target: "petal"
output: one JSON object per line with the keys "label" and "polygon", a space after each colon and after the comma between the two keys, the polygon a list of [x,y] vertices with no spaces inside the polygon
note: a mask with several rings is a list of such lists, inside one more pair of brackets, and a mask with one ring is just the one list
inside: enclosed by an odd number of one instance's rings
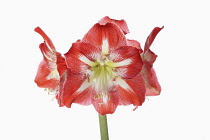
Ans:
{"label": "petal", "polygon": [[[93,98],[92,102],[94,107],[95,107],[96,111],[101,115],[109,114],[113,114],[115,111],[118,105],[119,100],[118,97],[116,90],[117,89],[114,89],[110,90],[110,91],[107,96],[108,100],[106,101],[105,102],[103,98]],[[93,91],[94,93],[94,88]],[[95,95],[97,96],[96,93]]]}
{"label": "petal", "polygon": [[[83,105],[88,105],[92,104],[92,100],[94,96],[95,92],[93,92],[93,88],[90,86],[88,86],[88,87],[81,91],[79,89],[79,93],[78,91],[74,93],[76,96],[73,102],[76,103]],[[88,84],[89,85],[86,80],[85,83],[86,84]],[[83,85],[80,87],[81,88]]]}
{"label": "petal", "polygon": [[82,42],[84,42],[92,44],[100,48],[103,52],[105,47],[105,50],[108,45],[108,51],[115,49],[120,46],[124,46],[127,45],[126,39],[123,32],[122,31],[117,25],[112,23],[108,23],[105,25],[101,25],[98,23],[92,27],[84,37],[82,40]]}
{"label": "petal", "polygon": [[65,83],[67,78],[67,76],[70,71],[68,68],[61,76],[60,78],[58,90],[56,97],[57,100],[60,107],[64,106],[63,102],[62,101],[63,99],[63,95],[64,91],[63,93]]}
{"label": "petal", "polygon": [[157,57],[157,55],[149,49],[156,36],[164,27],[161,28],[157,27],[153,29],[153,30],[148,37],[146,41],[144,51],[142,55],[141,54],[142,58],[144,65],[141,72],[143,76],[146,86],[147,89],[146,96],[152,96],[159,95],[161,91],[161,87],[159,83],[154,69],[153,68],[153,64],[155,61]]}
{"label": "petal", "polygon": [[56,50],[51,40],[40,27],[37,27],[33,30],[35,31],[41,35],[46,43],[46,44],[50,51],[51,49],[51,52],[56,52]]}
{"label": "petal", "polygon": [[141,106],[142,104],[145,100],[145,94],[146,90],[144,81],[142,76],[139,72],[139,74],[131,79],[125,79],[117,78],[116,81],[115,81],[118,86],[117,87],[117,91],[119,99],[119,105],[128,105],[133,104],[135,106]]}
{"label": "petal", "polygon": [[147,51],[143,53],[143,55],[142,59],[144,63],[149,63],[147,64],[151,66],[149,67],[152,67],[154,62],[155,62],[155,61],[157,57],[157,55],[149,49],[148,51],[147,49]]}
{"label": "petal", "polygon": [[145,63],[145,65],[143,67],[141,72],[143,76],[146,86],[147,90],[146,92],[146,96],[152,96],[159,95],[161,91],[161,87],[158,81],[155,71],[151,66],[150,63]]}
{"label": "petal", "polygon": [[47,46],[46,43],[41,43],[39,47],[42,53],[44,58],[47,63],[55,63],[56,65],[56,53],[55,52],[51,52]]}
{"label": "petal", "polygon": [[57,66],[57,70],[58,70],[60,77],[67,69],[67,67],[66,62],[64,57],[62,56],[61,55],[59,52],[56,52],[57,61],[56,62]]}
{"label": "petal", "polygon": [[133,47],[127,46],[122,46],[115,50],[110,52],[110,59],[114,62],[116,63],[117,67],[115,68],[120,77],[125,78],[132,78],[138,74],[141,70],[143,65],[143,63],[139,54],[139,50]]}
{"label": "petal", "polygon": [[156,36],[164,27],[163,25],[160,29],[160,27],[155,27],[147,38],[144,49],[144,52],[146,52],[150,47],[154,40]]}
{"label": "petal", "polygon": [[97,59],[100,55],[100,53],[99,48],[95,47],[92,45],[88,43],[78,42],[80,43],[73,43],[71,48],[70,49],[65,55],[66,59],[67,67],[71,69],[72,73],[77,74],[85,74],[90,67]]}
{"label": "petal", "polygon": [[129,31],[126,21],[122,19],[123,20],[118,20],[112,19],[107,16],[105,16],[105,17],[101,19],[98,23],[101,25],[104,25],[108,23],[113,23],[120,27],[121,29],[124,33],[125,34],[129,33]]}
{"label": "petal", "polygon": [[58,77],[59,79],[58,73],[56,71],[52,71],[50,67],[49,69],[49,66],[44,59],[40,64],[36,75],[35,80],[34,80],[37,85],[38,86],[42,88],[48,88],[52,90],[54,90],[57,86],[59,81]]}
{"label": "petal", "polygon": [[58,97],[59,97],[59,101],[61,105],[64,105],[69,108],[74,101],[76,97],[81,93],[76,91],[78,91],[79,87],[80,88],[82,84],[85,80],[85,78],[81,75],[74,75],[69,69],[67,72],[67,75],[64,82]]}
{"label": "petal", "polygon": [[128,46],[131,46],[136,48],[139,49],[139,53],[142,53],[143,51],[141,48],[141,46],[139,42],[135,40],[131,40],[127,39],[127,42]]}

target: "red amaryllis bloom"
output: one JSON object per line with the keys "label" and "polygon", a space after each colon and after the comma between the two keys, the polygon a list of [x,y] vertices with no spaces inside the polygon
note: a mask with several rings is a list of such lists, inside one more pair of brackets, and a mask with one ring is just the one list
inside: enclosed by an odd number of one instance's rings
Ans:
{"label": "red amaryllis bloom", "polygon": [[43,38],[44,39],[44,43],[41,43],[39,47],[42,53],[44,58],[41,62],[38,69],[37,74],[35,78],[35,82],[39,87],[46,88],[53,91],[53,90],[57,90],[59,84],[60,78],[60,77],[66,70],[66,64],[64,59],[59,52],[57,52],[52,42],[49,37],[48,37],[40,27],[36,27],[38,28],[35,28],[35,31],[40,34]]}
{"label": "red amaryllis bloom", "polygon": [[118,105],[128,105],[132,104],[137,107],[142,105],[145,99],[145,96],[159,95],[161,88],[156,76],[156,74],[153,68],[153,63],[155,62],[157,55],[150,50],[151,45],[159,31],[163,28],[155,27],[147,39],[143,51],[139,42],[135,40],[126,39],[125,35],[130,32],[125,21],[126,20],[114,20],[106,16],[103,18],[96,24],[85,34],[84,38],[72,44],[72,46],[69,51],[65,54],[65,58],[61,56],[61,54],[57,52],[52,42],[46,34],[38,27],[34,30],[37,32],[44,38],[44,43],[40,43],[40,49],[43,55],[44,59],[39,66],[35,81],[39,87],[47,88],[51,90],[56,90],[57,95],[56,98],[60,106],[71,107],[72,103],[77,103],[83,105],[88,105],[93,104],[98,113],[102,115],[114,113]]}
{"label": "red amaryllis bloom", "polygon": [[60,92],[60,97],[61,103],[67,107],[71,107],[71,103],[78,103],[84,105],[88,105],[93,104],[95,108],[101,115],[113,113],[116,109],[118,105],[127,105],[132,104],[135,106],[141,106],[145,99],[145,94],[146,90],[143,78],[141,74],[143,63],[139,53],[139,49],[128,45],[127,39],[125,38],[123,30],[116,23],[108,22],[103,24],[99,23],[95,24],[84,37],[81,41],[73,44],[69,51],[65,54],[67,66],[70,70],[67,76],[63,86],[62,92]]}
{"label": "red amaryllis bloom", "polygon": [[154,40],[156,36],[163,28],[155,27],[150,34],[147,39],[145,43],[144,50],[143,54],[142,52],[141,55],[142,59],[144,63],[143,67],[141,72],[144,78],[145,83],[146,87],[146,96],[152,96],[159,95],[161,91],[161,87],[158,81],[155,71],[153,67],[153,63],[154,63],[157,57],[157,55],[149,49]]}
{"label": "red amaryllis bloom", "polygon": [[[131,40],[127,39],[127,44],[138,49],[144,64],[141,72],[143,76],[145,82],[146,88],[146,96],[152,96],[159,95],[161,91],[161,87],[158,81],[155,71],[153,67],[153,63],[154,63],[157,57],[157,55],[149,49],[156,36],[163,28],[155,27],[150,34],[145,42],[144,51],[142,50],[139,42],[135,40]],[[113,23],[119,26],[124,33],[125,34],[126,34],[130,32],[126,23],[125,20],[116,20],[112,19],[107,16],[103,18],[98,22],[102,25],[104,25],[109,22]]]}

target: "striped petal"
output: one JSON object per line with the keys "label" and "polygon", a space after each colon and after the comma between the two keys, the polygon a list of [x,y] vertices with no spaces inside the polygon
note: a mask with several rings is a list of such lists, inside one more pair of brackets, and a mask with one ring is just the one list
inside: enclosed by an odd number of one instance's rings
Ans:
{"label": "striped petal", "polygon": [[147,88],[146,95],[147,96],[152,96],[159,95],[161,91],[161,87],[158,81],[155,71],[153,67],[153,63],[154,63],[157,57],[157,55],[149,49],[154,40],[156,36],[164,27],[160,28],[159,27],[155,27],[150,34],[147,39],[145,45],[143,54],[141,55],[144,63],[144,65],[141,72],[144,78],[145,83]]}
{"label": "striped petal", "polygon": [[125,79],[117,78],[115,82],[117,86],[117,91],[119,99],[119,105],[128,105],[133,104],[135,106],[141,106],[145,99],[145,94],[146,90],[143,77],[142,76],[140,72],[139,74],[131,79]]}
{"label": "striped petal", "polygon": [[67,69],[67,67],[65,59],[59,52],[56,52],[56,56],[57,60],[56,58],[57,69],[60,76],[64,74]]}
{"label": "striped petal", "polygon": [[99,22],[92,27],[84,37],[82,40],[82,42],[90,43],[91,44],[100,48],[101,51],[102,49],[102,53],[106,54],[111,50],[115,49],[120,46],[126,46],[127,44],[126,39],[123,32],[122,31],[117,25],[112,23],[108,23],[104,25],[100,25]]}
{"label": "striped petal", "polygon": [[[110,90],[105,97],[100,95],[95,94],[97,95],[95,95],[93,100],[92,101],[93,105],[98,113],[101,115],[110,114],[114,113],[118,105],[119,101],[119,99],[116,89],[115,90],[113,86],[113,89]],[[93,91],[94,93],[94,88]],[[106,98],[108,99],[103,99]]]}
{"label": "striped petal", "polygon": [[37,27],[33,30],[36,32],[40,34],[43,38],[46,44],[51,52],[56,52],[56,50],[51,40],[40,27]]}
{"label": "striped petal", "polygon": [[37,85],[39,87],[44,88],[48,88],[52,90],[55,90],[57,86],[59,81],[58,72],[56,70],[52,70],[49,66],[49,62],[48,64],[44,59],[40,64],[38,68],[38,70],[34,81]]}
{"label": "striped petal", "polygon": [[159,28],[161,27],[155,27],[147,38],[146,43],[145,41],[144,51],[145,53],[148,49],[149,50],[150,47],[154,40],[156,36],[164,27],[163,25],[163,27]]}
{"label": "striped petal", "polygon": [[127,43],[129,47],[130,46],[137,48],[139,51],[139,53],[142,53],[143,51],[141,48],[141,46],[139,42],[135,40],[133,40],[127,39]]}
{"label": "striped petal", "polygon": [[69,69],[66,73],[66,77],[62,77],[65,79],[63,79],[63,83],[60,88],[58,96],[58,100],[61,107],[62,106],[64,105],[69,108],[74,101],[75,99],[79,94],[80,93],[76,92],[80,87],[84,81],[86,79],[81,75],[74,75]]}
{"label": "striped petal", "polygon": [[130,32],[127,25],[126,21],[122,19],[123,20],[118,20],[112,19],[107,16],[105,16],[105,17],[101,19],[98,23],[102,25],[104,25],[108,23],[113,23],[120,27],[120,28],[124,33],[125,34],[129,33]]}
{"label": "striped petal", "polygon": [[92,45],[88,43],[79,42],[77,43],[73,43],[72,46],[69,51],[65,54],[66,58],[67,67],[71,69],[72,73],[77,74],[86,74],[87,71],[93,63],[94,60],[95,62],[100,55],[100,51],[99,48],[95,47]]}
{"label": "striped petal", "polygon": [[161,87],[158,81],[155,70],[152,68],[150,64],[145,63],[143,67],[141,72],[144,78],[145,83],[147,88],[146,92],[146,96],[154,96],[159,95],[161,91]]}
{"label": "striped petal", "polygon": [[110,52],[110,59],[114,62],[117,67],[115,68],[118,73],[119,76],[123,78],[132,78],[136,76],[141,70],[143,65],[143,63],[139,54],[139,50],[133,47],[127,46],[122,46],[115,50]]}

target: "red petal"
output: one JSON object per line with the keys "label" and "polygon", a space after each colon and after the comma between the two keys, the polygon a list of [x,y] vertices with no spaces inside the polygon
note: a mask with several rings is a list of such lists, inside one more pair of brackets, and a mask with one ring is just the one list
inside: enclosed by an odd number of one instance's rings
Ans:
{"label": "red petal", "polygon": [[115,111],[118,105],[119,100],[118,97],[116,90],[111,90],[108,95],[108,99],[106,103],[105,101],[104,103],[103,98],[101,98],[93,99],[92,102],[97,112],[101,115],[109,114],[113,114]]}
{"label": "red petal", "polygon": [[86,79],[81,75],[75,75],[71,72],[70,71],[69,69],[66,74],[67,74],[67,75],[64,82],[62,87],[61,86],[61,90],[59,94],[59,98],[61,105],[65,105],[67,107],[71,107],[71,105],[74,101],[75,99],[79,94],[80,93],[76,92],[80,87],[84,81]]}
{"label": "red petal", "polygon": [[157,55],[149,49],[149,50],[143,53],[143,55],[142,59],[144,63],[148,63],[148,66],[149,64],[152,69],[153,64],[155,61],[157,57]]}
{"label": "red petal", "polygon": [[[119,105],[126,105],[133,104],[134,106],[138,106],[142,105],[142,104],[145,100],[145,94],[146,90],[144,81],[142,76],[140,72],[137,76],[132,78],[133,79],[122,79],[120,80],[124,80],[128,87],[127,87],[123,84],[119,84],[117,88],[118,95],[119,99]],[[121,82],[116,82],[119,83]]]}
{"label": "red petal", "polygon": [[76,103],[83,105],[88,105],[92,104],[92,100],[94,96],[95,92],[93,94],[93,91],[90,85],[89,87],[84,90],[81,92],[76,92],[74,93],[76,97],[75,98],[73,102]]}
{"label": "red petal", "polygon": [[164,27],[161,28],[157,27],[153,29],[153,30],[148,37],[145,44],[144,52],[142,57],[144,64],[144,65],[141,72],[143,76],[146,86],[147,89],[146,96],[152,96],[159,95],[161,91],[161,87],[159,83],[154,69],[153,68],[153,64],[155,61],[157,57],[157,55],[150,50],[150,47],[156,36]]}
{"label": "red petal", "polygon": [[128,61],[129,63],[129,64],[122,66],[116,67],[117,72],[120,74],[120,77],[125,78],[132,78],[138,74],[141,70],[143,65],[143,63],[139,54],[139,50],[133,47],[127,46],[122,46],[115,50],[110,52],[110,59],[114,62],[123,62]]}
{"label": "red petal", "polygon": [[60,53],[56,52],[57,62],[56,60],[57,66],[57,70],[58,70],[60,77],[67,69],[67,67],[66,62],[64,57],[63,56],[62,57]]}
{"label": "red petal", "polygon": [[143,51],[141,48],[141,46],[139,42],[135,40],[131,40],[127,39],[127,42],[128,46],[131,46],[136,48],[139,49],[139,53],[142,53]]}
{"label": "red petal", "polygon": [[159,95],[161,91],[161,87],[159,83],[154,69],[152,68],[150,63],[145,63],[145,65],[143,67],[141,72],[144,78],[144,79],[146,86],[147,90],[146,92],[146,96],[152,96]]}
{"label": "red petal", "polygon": [[51,52],[47,46],[46,43],[41,43],[39,47],[41,51],[46,62],[48,63],[53,62],[51,63],[56,63],[56,56],[55,52]]}
{"label": "red petal", "polygon": [[[100,56],[100,53],[99,48],[95,47],[92,45],[88,43],[85,43],[81,42],[79,43],[73,43],[72,46],[69,51],[65,54],[66,58],[67,67],[71,69],[72,73],[76,74],[80,73],[85,74],[87,69],[88,69],[91,67],[86,63],[94,61]],[[86,59],[88,62],[85,62]]]}
{"label": "red petal", "polygon": [[64,90],[64,86],[67,78],[67,76],[70,71],[68,68],[61,76],[60,79],[59,83],[58,92],[56,96],[56,98],[58,101],[58,103],[60,107],[64,106],[63,101],[63,95],[64,91],[62,90]]}
{"label": "red petal", "polygon": [[36,81],[34,82],[38,84],[36,85],[42,88],[48,88],[53,90],[57,87],[59,80],[55,78],[52,78],[48,79],[47,77],[51,72],[51,68],[50,70],[48,63],[47,65],[46,61],[43,60],[40,64],[38,69],[37,74],[34,81]]}
{"label": "red petal", "polygon": [[60,106],[64,106],[65,105],[67,107],[71,107],[72,102],[73,103],[77,103],[83,105],[90,105],[92,103],[91,101],[93,97],[93,94],[91,92],[90,87],[88,87],[82,91],[78,91],[78,90],[82,84],[82,83],[84,80],[81,75],[80,77],[74,75],[69,71],[71,70],[66,70],[68,71],[64,73],[61,78],[59,88],[59,92],[57,96],[58,101]]}
{"label": "red petal", "polygon": [[94,25],[84,37],[82,40],[82,42],[84,42],[92,44],[100,48],[101,51],[104,40],[107,40],[109,48],[109,50],[115,49],[116,48],[120,46],[127,46],[126,39],[123,32],[121,30],[117,25],[110,23],[105,24],[107,25],[101,25],[98,23]]}
{"label": "red petal", "polygon": [[102,25],[104,25],[108,23],[113,23],[120,27],[121,29],[124,33],[125,34],[129,33],[129,31],[126,21],[122,19],[123,20],[118,20],[112,19],[107,16],[105,16],[105,17],[101,19],[98,23]]}
{"label": "red petal", "polygon": [[52,51],[56,52],[55,48],[51,40],[40,27],[37,27],[33,30],[35,31],[41,35],[49,47],[49,49],[52,49]]}
{"label": "red petal", "polygon": [[165,26],[161,27],[163,28],[155,27],[147,38],[144,49],[144,52],[146,52],[149,48],[153,42],[156,36],[164,27]]}

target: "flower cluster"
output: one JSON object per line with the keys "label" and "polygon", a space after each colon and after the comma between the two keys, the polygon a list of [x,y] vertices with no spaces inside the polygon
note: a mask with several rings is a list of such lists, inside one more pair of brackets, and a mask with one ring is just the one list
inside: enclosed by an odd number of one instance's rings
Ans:
{"label": "flower cluster", "polygon": [[63,56],[58,52],[56,50],[50,38],[44,33],[40,27],[35,28],[35,31],[39,33],[45,41],[39,46],[44,58],[39,66],[35,81],[39,87],[45,88],[56,92],[56,98],[60,106],[65,106],[69,108],[71,107],[72,103],[77,103],[83,105],[88,105],[93,104],[97,112],[102,115],[114,113],[118,105],[128,105],[132,104],[136,107],[141,106],[144,101],[146,96],[160,95],[161,88],[157,79],[155,71],[153,68],[153,63],[155,62],[157,55],[150,50],[151,45],[159,31],[164,28],[155,27],[147,38],[143,51],[138,41],[134,40],[126,39],[125,35],[130,32],[125,21],[126,20],[114,20],[106,16],[97,23],[85,34],[83,38],[73,43],[68,52]]}

